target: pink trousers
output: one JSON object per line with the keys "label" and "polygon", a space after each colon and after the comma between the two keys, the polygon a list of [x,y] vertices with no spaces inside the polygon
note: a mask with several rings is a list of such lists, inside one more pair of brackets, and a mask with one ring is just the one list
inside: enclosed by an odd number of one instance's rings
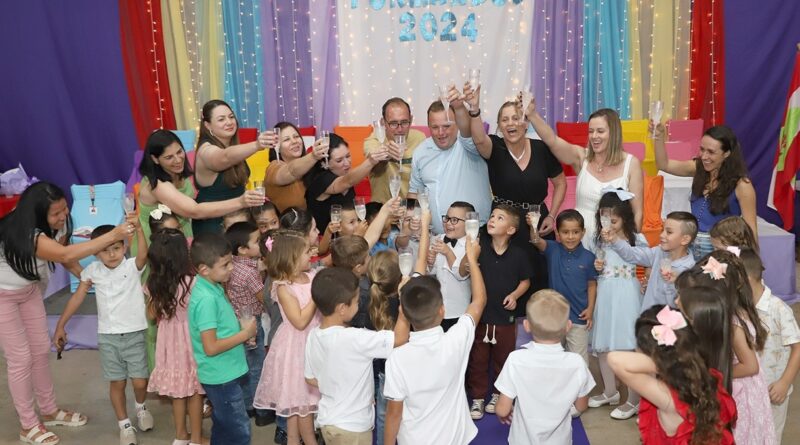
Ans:
{"label": "pink trousers", "polygon": [[0,289],[0,347],[3,351],[7,366],[8,386],[23,429],[30,429],[40,423],[34,407],[34,397],[41,413],[52,414],[57,410],[54,389],[50,372],[48,358],[50,350],[50,342],[42,294],[38,285],[34,284],[21,289],[12,291]]}

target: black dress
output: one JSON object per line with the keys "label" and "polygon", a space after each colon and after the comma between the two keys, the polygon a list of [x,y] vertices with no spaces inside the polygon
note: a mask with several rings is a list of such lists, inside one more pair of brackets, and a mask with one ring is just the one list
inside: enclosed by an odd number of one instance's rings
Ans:
{"label": "black dress", "polygon": [[355,193],[354,188],[350,188],[343,194],[330,195],[325,201],[318,201],[317,197],[321,196],[338,177],[338,176],[328,170],[322,170],[313,177],[306,190],[305,197],[308,210],[310,211],[316,223],[318,229],[322,234],[327,227],[330,221],[330,210],[332,205],[337,204],[341,205],[347,203],[352,205],[355,197]]}

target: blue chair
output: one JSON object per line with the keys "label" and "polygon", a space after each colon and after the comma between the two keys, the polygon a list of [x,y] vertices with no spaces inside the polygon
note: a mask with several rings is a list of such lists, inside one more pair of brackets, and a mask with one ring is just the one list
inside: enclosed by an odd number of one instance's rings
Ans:
{"label": "blue chair", "polygon": [[180,140],[186,152],[190,152],[194,150],[197,139],[196,131],[192,130],[171,130]]}

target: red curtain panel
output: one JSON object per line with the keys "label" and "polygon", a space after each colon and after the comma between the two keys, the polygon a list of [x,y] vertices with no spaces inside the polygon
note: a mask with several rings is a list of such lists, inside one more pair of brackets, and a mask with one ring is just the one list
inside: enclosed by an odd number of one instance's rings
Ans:
{"label": "red curtain panel", "polygon": [[156,128],[176,129],[164,51],[164,46],[162,30],[161,5],[160,0],[119,0],[121,45],[132,115],[139,143],[139,148],[143,147],[148,135]]}
{"label": "red curtain panel", "polygon": [[694,2],[691,27],[691,82],[689,115],[691,119],[703,118],[706,128],[724,123],[724,27],[723,0],[703,0]]}

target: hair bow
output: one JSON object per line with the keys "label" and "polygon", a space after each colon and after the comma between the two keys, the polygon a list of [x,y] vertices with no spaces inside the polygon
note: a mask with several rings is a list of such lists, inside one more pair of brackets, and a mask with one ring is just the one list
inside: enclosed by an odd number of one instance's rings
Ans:
{"label": "hair bow", "polygon": [[167,206],[163,204],[158,204],[157,208],[151,211],[149,215],[154,219],[160,221],[165,213],[171,215],[172,213],[171,209]]}
{"label": "hair bow", "polygon": [[683,328],[687,326],[686,320],[679,311],[672,310],[669,306],[665,306],[656,316],[657,320],[661,324],[653,326],[651,330],[652,335],[659,345],[673,346],[678,338],[674,331]]}
{"label": "hair bow", "polygon": [[621,201],[625,201],[633,199],[635,196],[634,194],[628,191],[620,189],[615,188],[611,186],[606,186],[601,190],[601,194],[611,193],[615,193]]}
{"label": "hair bow", "polygon": [[273,238],[268,236],[264,242],[264,245],[268,252],[270,252],[272,251],[273,243]]}
{"label": "hair bow", "polygon": [[733,253],[735,256],[740,257],[741,251],[741,250],[739,247],[735,246],[727,246],[726,249],[729,252]]}
{"label": "hair bow", "polygon": [[712,256],[710,256],[706,264],[701,267],[704,273],[708,274],[715,280],[723,279],[727,270],[728,264],[719,262]]}

